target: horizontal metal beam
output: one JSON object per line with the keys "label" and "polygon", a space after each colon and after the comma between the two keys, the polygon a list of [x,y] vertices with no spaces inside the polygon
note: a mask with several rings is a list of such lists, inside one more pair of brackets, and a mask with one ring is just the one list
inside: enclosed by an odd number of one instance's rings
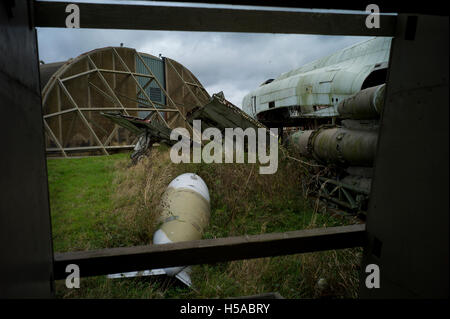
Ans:
{"label": "horizontal metal beam", "polygon": [[94,107],[92,108],[78,108],[82,111],[108,111],[110,110],[115,111],[113,110],[122,111],[124,110],[129,111],[150,111],[169,112],[179,112],[179,111],[175,109],[163,108],[149,108],[151,107],[145,108],[127,108],[129,107],[120,108],[114,107],[116,108],[102,107]]}
{"label": "horizontal metal beam", "polygon": [[74,79],[80,77],[85,76],[83,75],[88,75],[92,73],[97,72],[97,70],[96,69],[92,69],[87,71],[86,71],[70,76],[63,78],[59,79],[62,81],[60,82],[63,82]]}
{"label": "horizontal metal beam", "polygon": [[61,115],[72,112],[76,112],[77,110],[77,108],[69,108],[71,109],[67,109],[62,111],[57,112],[44,115],[43,118],[46,119],[52,117]]}
{"label": "horizontal metal beam", "polygon": [[356,208],[358,207],[353,206],[350,204],[346,202],[340,200],[328,195],[324,194],[319,194],[319,197],[324,198],[335,203],[336,204],[340,205],[347,208],[351,210]]}
{"label": "horizontal metal beam", "polygon": [[328,183],[344,188],[346,188],[353,191],[367,195],[370,195],[370,192],[366,190],[347,184],[339,182],[335,180],[319,176],[319,179],[324,182],[327,183]]}
{"label": "horizontal metal beam", "polygon": [[91,74],[92,73],[100,71],[101,72],[119,74],[130,75],[132,74],[136,76],[150,78],[154,78],[152,75],[139,73],[122,71],[118,70],[100,69],[92,69],[87,71],[81,72],[77,74],[63,78],[60,80],[63,82],[70,80],[87,75]]}
{"label": "horizontal metal beam", "polygon": [[76,147],[56,148],[46,148],[47,153],[48,152],[54,152],[58,151],[61,152],[62,150],[66,152],[75,151],[84,151],[102,149],[112,150],[119,149],[130,149],[135,147],[135,145],[118,145],[116,146],[94,146]]}
{"label": "horizontal metal beam", "polygon": [[111,107],[96,107],[88,108],[81,107],[79,108],[73,108],[65,110],[58,112],[47,114],[42,117],[45,119],[62,115],[67,113],[81,111],[85,112],[86,111],[125,111],[149,111],[170,112],[179,112],[179,111],[175,109],[159,108],[131,108],[123,107],[125,108]]}
{"label": "horizontal metal beam", "polygon": [[365,245],[365,224],[356,224],[358,225],[311,229],[278,233],[273,233],[258,235],[232,237],[192,241],[160,245],[154,245],[114,248],[98,250],[61,253],[54,253],[54,263],[55,279],[62,279],[66,277],[65,269],[68,264],[75,264],[79,266],[81,276],[91,276],[175,266],[222,262],[227,261],[302,253],[318,251],[358,247]]}
{"label": "horizontal metal beam", "polygon": [[[308,2],[295,0],[285,0],[281,1],[277,0],[235,0],[231,1],[221,0],[215,0],[213,4],[226,5],[263,6],[267,8],[272,7],[298,9],[341,10],[364,11],[367,5],[374,2],[350,1],[341,1],[317,0]],[[377,0],[376,4],[380,7],[380,11],[386,13],[416,13],[438,15],[446,15],[447,8],[443,2],[438,2],[438,1],[425,5],[420,2],[407,2],[387,0]],[[204,4],[206,0],[170,0],[170,2],[179,2],[196,3],[200,5]],[[145,1],[152,2],[155,0],[138,0],[145,2]]]}
{"label": "horizontal metal beam", "polygon": [[151,74],[147,74],[132,72],[124,71],[114,70],[102,69],[98,69],[98,71],[108,73],[122,74],[127,75],[132,75],[136,76],[149,78],[154,79],[154,76],[150,75]]}
{"label": "horizontal metal beam", "polygon": [[[368,14],[327,13],[256,10],[205,8],[164,6],[127,5],[76,3],[79,7],[80,13],[80,28],[107,29],[163,30],[229,32],[313,34],[372,36],[391,36],[395,35],[396,16],[390,15],[380,15],[380,28],[367,28],[365,22]],[[69,2],[35,2],[35,26],[40,27],[66,27],[65,20],[68,14],[65,10]]]}

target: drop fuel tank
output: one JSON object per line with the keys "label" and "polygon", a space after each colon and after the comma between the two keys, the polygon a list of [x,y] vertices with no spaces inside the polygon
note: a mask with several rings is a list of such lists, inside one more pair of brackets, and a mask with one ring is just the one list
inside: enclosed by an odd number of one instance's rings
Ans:
{"label": "drop fuel tank", "polygon": [[323,126],[315,130],[300,131],[293,134],[289,137],[289,143],[302,155],[306,157],[313,158],[320,162],[328,164],[333,164],[343,166],[372,166],[375,155],[377,142],[377,131],[352,130],[341,127],[335,127]]}
{"label": "drop fuel tank", "polygon": [[[168,186],[162,197],[159,207],[160,214],[159,218],[160,226],[153,236],[153,245],[164,244],[201,239],[205,228],[208,226],[210,217],[210,199],[208,187],[201,177],[193,173],[185,173],[175,178]],[[190,274],[191,270],[189,266],[179,266],[148,270],[108,275],[108,278],[116,278],[142,276],[157,275],[163,275],[174,276],[188,286],[192,285]]]}

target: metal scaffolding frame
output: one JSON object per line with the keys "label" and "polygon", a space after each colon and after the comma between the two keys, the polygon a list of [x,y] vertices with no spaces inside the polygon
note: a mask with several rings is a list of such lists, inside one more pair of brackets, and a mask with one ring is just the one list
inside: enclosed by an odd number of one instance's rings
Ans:
{"label": "metal scaffolding frame", "polygon": [[[103,141],[94,130],[92,126],[105,130],[91,121],[90,123],[83,112],[118,111],[130,116],[129,112],[144,111],[149,111],[153,112],[147,119],[152,120],[156,119],[171,130],[180,117],[189,131],[193,131],[185,116],[184,111],[174,101],[168,92],[160,82],[142,57],[142,55],[134,49],[130,49],[133,53],[133,59],[138,59],[149,74],[138,73],[131,70],[115,47],[108,47],[91,51],[67,62],[54,73],[42,90],[42,100],[43,110],[45,110],[50,92],[56,87],[58,110],[52,113],[44,114],[43,119],[45,130],[50,140],[54,142],[56,147],[46,147],[47,152],[59,152],[65,157],[69,157],[68,152],[101,150],[104,155],[109,155],[108,150],[129,149],[134,147],[136,139],[126,145],[110,145],[120,126],[116,125]],[[76,113],[90,133],[96,144],[87,146],[69,147],[63,144],[61,116],[69,113]],[[182,83],[182,89],[186,87],[196,102],[200,106],[209,99],[209,95],[200,83],[188,71],[189,83],[178,72],[169,58],[164,59],[173,70]],[[78,105],[65,83],[81,77],[87,77],[88,91],[87,105]],[[114,76],[112,85],[104,77],[103,73],[110,73],[116,75],[125,75],[131,78],[137,89],[136,96],[128,96],[120,93],[116,86],[116,77]],[[103,50],[111,50],[113,68],[109,69],[99,67],[91,56]],[[166,97],[166,104],[162,104],[152,100],[145,90],[153,81]],[[113,107],[97,105],[93,106],[91,102],[91,89],[112,102]],[[86,60],[86,71],[64,77],[65,73],[73,64]],[[59,135],[55,134],[47,120],[58,117]],[[146,107],[126,107],[120,98],[144,105]],[[72,107],[62,111],[62,96],[66,97]],[[106,91],[94,84],[90,78],[97,75]],[[200,89],[202,95],[201,99],[191,90],[190,86],[194,86]],[[142,86],[137,77],[146,78],[147,82]],[[160,112],[172,113],[164,119]],[[139,100],[138,96],[142,93],[143,99]],[[123,70],[118,69],[119,64]],[[71,126],[75,120],[74,116]]]}

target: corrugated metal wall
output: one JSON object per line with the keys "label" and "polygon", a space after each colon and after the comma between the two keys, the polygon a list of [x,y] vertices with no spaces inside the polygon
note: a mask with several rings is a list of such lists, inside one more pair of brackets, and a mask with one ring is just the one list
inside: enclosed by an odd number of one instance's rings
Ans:
{"label": "corrugated metal wall", "polygon": [[[164,61],[157,58],[144,55],[141,55],[146,64],[151,70],[161,85],[165,90],[165,74]],[[166,105],[166,98],[158,85],[156,81],[152,81],[145,89],[146,93],[150,98],[154,102],[160,103]],[[143,74],[150,74],[140,59],[136,56],[136,72]],[[148,82],[148,78],[140,77],[136,77],[142,87]],[[142,111],[138,112],[138,116],[142,118],[148,115],[150,111]],[[138,94],[138,100],[148,103],[143,93]],[[142,104],[138,107],[147,107],[146,105]]]}

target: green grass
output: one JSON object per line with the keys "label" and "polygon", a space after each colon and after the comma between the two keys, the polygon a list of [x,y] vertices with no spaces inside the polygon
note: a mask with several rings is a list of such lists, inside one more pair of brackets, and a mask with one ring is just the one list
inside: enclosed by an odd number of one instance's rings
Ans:
{"label": "green grass", "polygon": [[[153,233],[157,227],[158,204],[162,194],[169,182],[178,175],[185,172],[195,172],[204,179],[209,188],[211,200],[211,221],[202,238],[216,238],[239,235],[289,231],[308,228],[337,226],[349,223],[315,211],[313,202],[305,198],[301,180],[306,178],[304,169],[296,162],[280,159],[278,173],[271,175],[258,175],[258,164],[173,164],[168,157],[168,148],[161,147],[152,151],[149,158],[130,168],[128,154],[77,159],[48,159],[48,166],[54,247],[55,251],[68,251],[150,244]],[[81,278],[81,289],[66,289],[63,280],[56,283],[57,296],[68,298],[223,298],[277,291],[286,298],[311,298],[324,296],[343,297],[357,297],[360,249],[344,250],[246,260],[194,266],[192,277],[194,289],[187,288],[172,278],[155,277],[109,280],[104,276]],[[327,289],[318,290],[316,284],[319,278],[325,278],[328,283]]]}
{"label": "green grass", "polygon": [[61,252],[103,248],[126,244],[126,237],[117,232],[117,215],[113,210],[113,205],[110,198],[115,189],[113,184],[114,176],[114,166],[116,162],[127,158],[127,154],[120,154],[107,157],[94,157],[67,159],[48,159],[48,173],[50,200],[50,205],[52,213],[52,227],[54,251]]}

